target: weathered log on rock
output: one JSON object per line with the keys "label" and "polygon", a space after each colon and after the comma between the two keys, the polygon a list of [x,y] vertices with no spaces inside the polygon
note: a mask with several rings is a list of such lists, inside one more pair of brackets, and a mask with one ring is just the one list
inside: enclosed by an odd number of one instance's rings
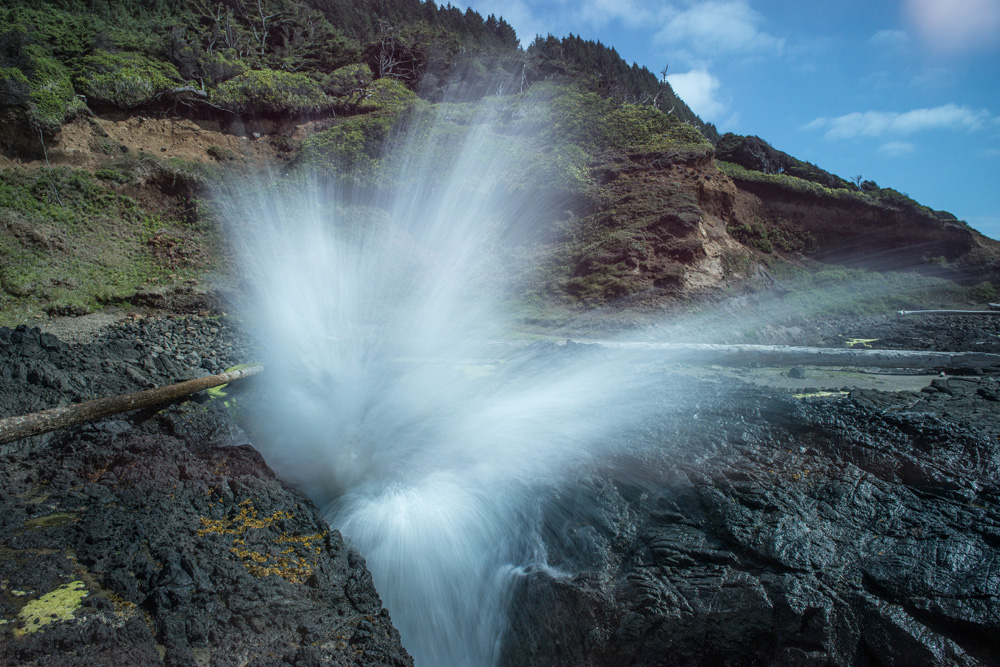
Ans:
{"label": "weathered log on rock", "polygon": [[723,364],[735,364],[756,363],[774,365],[846,366],[876,368],[943,369],[952,368],[979,368],[1000,367],[1000,354],[972,352],[947,352],[908,350],[890,350],[854,349],[760,345],[686,344],[624,342],[600,342],[601,346],[611,349],[618,349],[636,353],[650,352],[666,360]]}
{"label": "weathered log on rock", "polygon": [[199,391],[225,384],[260,373],[264,368],[260,365],[208,376],[154,389],[111,397],[96,399],[68,406],[54,408],[35,413],[7,418],[0,420],[0,444],[48,432],[59,428],[76,425],[124,412],[150,407],[175,400]]}

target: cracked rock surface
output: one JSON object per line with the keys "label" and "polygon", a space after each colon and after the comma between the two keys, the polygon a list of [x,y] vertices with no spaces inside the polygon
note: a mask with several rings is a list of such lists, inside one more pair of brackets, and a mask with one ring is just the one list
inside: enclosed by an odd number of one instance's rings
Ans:
{"label": "cracked rock surface", "polygon": [[526,573],[515,592],[502,665],[997,665],[1000,659],[1000,487],[995,473],[1000,465],[998,377],[987,375],[937,380],[923,392],[855,391],[843,398],[797,400],[787,393],[720,382],[665,379],[656,419],[638,419],[611,463],[581,470],[573,488],[548,497],[541,512],[548,567]]}
{"label": "cracked rock surface", "polygon": [[[309,499],[279,482],[221,402],[187,402],[155,413],[134,413],[4,446],[0,463],[0,665],[281,665],[413,665],[375,590],[363,558],[329,527]],[[164,384],[207,372],[205,361],[185,351],[180,338],[201,333],[218,339],[219,327],[180,321],[148,324],[145,337],[128,330],[86,345],[69,345],[33,329],[0,330],[0,417],[85,398],[141,389],[150,384]],[[226,364],[244,353],[238,339],[218,340],[212,364]]]}

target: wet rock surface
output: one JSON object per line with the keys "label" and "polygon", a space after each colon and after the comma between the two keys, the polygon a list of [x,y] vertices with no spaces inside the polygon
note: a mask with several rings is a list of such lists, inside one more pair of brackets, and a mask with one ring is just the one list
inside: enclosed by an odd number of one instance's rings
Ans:
{"label": "wet rock surface", "polygon": [[995,472],[1000,464],[1000,381],[996,375],[938,379],[922,392],[855,391],[840,399],[803,399],[765,388],[665,377],[655,420],[638,414],[632,431],[622,435],[618,457],[610,464],[580,470],[577,483],[544,502],[542,535],[549,566],[525,573],[517,585],[501,665],[1000,665],[1000,538],[1000,491]]}
{"label": "wet rock surface", "polygon": [[[1000,376],[994,373],[935,379],[919,392],[853,391],[845,397],[796,399],[787,391],[664,373],[655,394],[656,410],[636,410],[609,460],[579,468],[574,482],[539,500],[540,531],[549,565],[525,572],[514,590],[501,665],[999,665],[1000,555]],[[159,412],[134,413],[4,446],[0,460],[0,664],[294,664],[411,665],[372,585],[362,558],[326,525],[310,501],[275,478],[220,400],[181,403]],[[0,417],[204,375],[256,359],[254,345],[232,321],[189,318],[139,320],[112,328],[91,343],[70,345],[30,329],[0,330]],[[843,345],[843,338],[881,338],[874,346],[980,350],[995,320],[977,319],[964,330],[923,320],[836,321],[808,332],[809,342]],[[545,346],[544,354],[562,354],[569,363],[585,363],[589,345]]]}
{"label": "wet rock surface", "polygon": [[[132,413],[6,445],[0,454],[0,665],[120,665],[412,665],[372,583],[363,558],[328,526],[310,500],[278,481],[220,400],[186,402],[156,412]],[[74,401],[147,388],[209,373],[252,358],[253,346],[228,322],[187,318],[142,321],[120,326],[88,345],[70,345],[31,329],[0,329],[0,416],[16,415]]]}
{"label": "wet rock surface", "polygon": [[1000,315],[965,315],[955,316],[914,314],[905,316],[893,315],[846,319],[817,323],[817,344],[839,347],[850,341],[875,339],[862,344],[881,349],[903,349],[1000,353]]}

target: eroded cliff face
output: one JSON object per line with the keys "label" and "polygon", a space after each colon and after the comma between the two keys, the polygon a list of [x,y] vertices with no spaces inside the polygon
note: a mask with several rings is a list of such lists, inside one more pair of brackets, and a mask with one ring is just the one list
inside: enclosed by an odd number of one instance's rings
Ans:
{"label": "eroded cliff face", "polygon": [[244,120],[234,114],[217,118],[188,118],[158,114],[143,115],[119,112],[77,118],[63,126],[55,136],[46,137],[44,152],[40,136],[29,136],[16,125],[0,123],[0,166],[64,166],[97,169],[126,156],[136,157],[144,153],[157,157],[178,159],[194,163],[212,164],[239,161],[259,166],[280,164],[290,158],[305,136],[329,122],[300,120],[283,122],[271,119]]}
{"label": "eroded cliff face", "polygon": [[[687,156],[621,152],[596,158],[591,174],[596,185],[574,220],[554,223],[559,229],[539,234],[544,248],[532,258],[546,257],[545,286],[527,285],[542,290],[575,308],[611,305],[612,309],[656,309],[719,290],[770,288],[773,284],[766,267],[770,259],[810,257],[828,263],[880,270],[914,270],[971,284],[1000,280],[1000,245],[957,221],[922,214],[917,210],[865,203],[861,200],[794,191],[771,183],[734,180],[718,169],[713,155]],[[241,165],[252,168],[271,168],[293,162],[304,139],[335,124],[339,119],[282,121],[267,119],[158,117],[112,113],[77,119],[63,127],[58,135],[48,140],[45,155],[37,138],[16,137],[24,146],[9,144],[0,159],[0,166],[68,166],[96,170],[109,165],[139,163],[147,156],[180,160],[177,164]],[[156,170],[146,170],[152,175],[123,183],[115,189],[175,218],[197,211],[198,192],[176,191],[176,178],[170,183],[157,181]]]}
{"label": "eroded cliff face", "polygon": [[579,222],[572,238],[564,241],[570,259],[560,270],[569,275],[557,283],[563,291],[591,306],[613,303],[633,309],[655,308],[708,291],[751,274],[758,263],[751,250],[738,243],[727,231],[737,193],[733,182],[715,169],[711,155],[689,159],[643,154],[620,154],[593,170],[599,189],[594,210]]}
{"label": "eroded cliff face", "polygon": [[984,236],[961,222],[938,218],[902,208],[895,209],[794,192],[771,184],[740,181],[735,183],[737,191],[730,218],[735,223],[764,225],[767,229],[792,230],[809,238],[802,248],[803,253],[822,261],[877,270],[913,270],[971,283],[1000,280],[1000,243]]}

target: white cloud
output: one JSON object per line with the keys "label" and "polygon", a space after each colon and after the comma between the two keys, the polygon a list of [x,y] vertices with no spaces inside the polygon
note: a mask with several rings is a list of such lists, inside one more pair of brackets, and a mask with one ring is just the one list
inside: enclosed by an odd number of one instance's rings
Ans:
{"label": "white cloud", "polygon": [[887,157],[897,157],[911,153],[915,148],[914,144],[906,142],[888,142],[881,145],[878,151]]}
{"label": "white cloud", "polygon": [[982,48],[995,46],[1000,40],[1000,0],[906,0],[907,13],[912,24],[924,43],[932,50],[942,54],[967,52]]}
{"label": "white cloud", "polygon": [[949,67],[927,67],[918,73],[913,75],[910,80],[911,84],[917,87],[928,89],[935,89],[948,87],[954,84],[957,75]]}
{"label": "white cloud", "polygon": [[932,108],[918,109],[902,113],[896,112],[875,111],[857,112],[834,118],[820,117],[806,125],[805,129],[826,129],[826,137],[832,139],[843,139],[859,137],[880,137],[888,135],[907,135],[922,131],[940,129],[958,129],[973,130],[978,129],[986,122],[991,120],[991,115],[985,110],[973,110],[968,107],[950,104]]}
{"label": "white cloud", "polygon": [[666,24],[655,37],[658,41],[671,44],[684,44],[694,52],[710,55],[725,53],[760,53],[781,51],[784,47],[784,40],[764,32],[760,27],[764,18],[751,7],[746,0],[709,0],[689,6],[683,10],[669,9],[665,11]]}
{"label": "white cloud", "polygon": [[717,121],[726,112],[726,105],[716,97],[721,86],[720,81],[706,70],[694,70],[684,73],[667,75],[667,80],[677,95],[701,118],[708,121]]}
{"label": "white cloud", "polygon": [[1000,157],[1000,149],[993,148],[985,149],[985,155],[989,157]]}

